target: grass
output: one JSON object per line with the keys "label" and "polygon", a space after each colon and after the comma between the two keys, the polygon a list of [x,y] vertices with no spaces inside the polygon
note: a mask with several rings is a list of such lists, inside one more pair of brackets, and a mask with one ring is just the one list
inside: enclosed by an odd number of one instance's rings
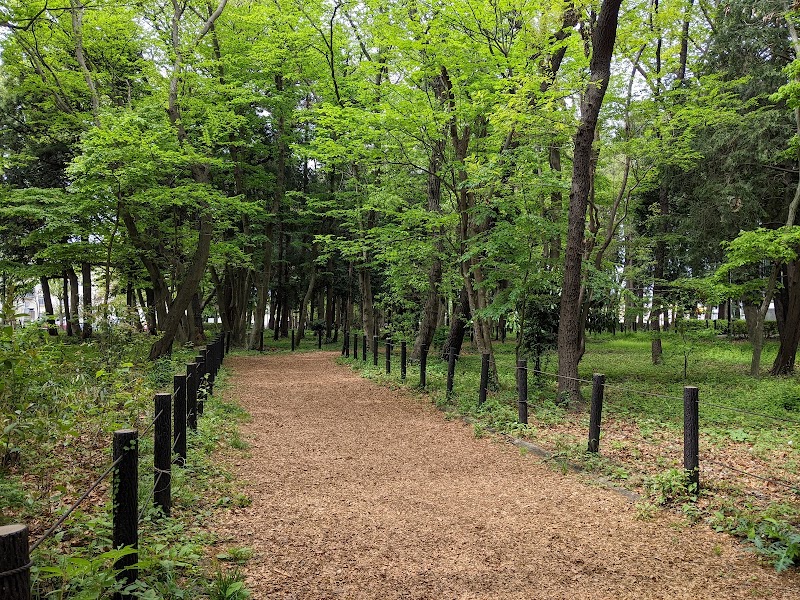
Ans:
{"label": "grass", "polygon": [[[691,521],[702,520],[749,541],[780,570],[800,562],[798,529],[800,518],[800,380],[796,377],[749,377],[750,345],[742,341],[728,342],[702,330],[691,334],[663,333],[663,361],[658,366],[651,363],[649,334],[604,335],[591,337],[579,369],[583,396],[590,397],[592,373],[604,373],[606,382],[599,456],[586,452],[589,419],[586,411],[567,410],[557,404],[556,377],[532,373],[529,359],[529,425],[518,424],[514,341],[494,345],[499,384],[482,407],[477,404],[481,356],[466,344],[457,363],[452,396],[445,396],[447,365],[434,351],[429,354],[426,391],[432,402],[449,412],[469,417],[479,437],[491,431],[523,437],[553,453],[552,466],[563,469],[569,462],[638,492],[643,497],[644,515],[658,509],[675,509]],[[682,464],[683,386],[699,387],[701,439],[701,488],[699,493],[680,493],[684,486]],[[418,389],[419,365],[409,365],[406,382],[400,382],[399,352],[395,350],[391,374],[385,374],[383,346],[377,367],[373,366],[371,353],[367,362],[341,359],[366,376],[388,385]],[[777,343],[767,342],[762,363],[769,366],[777,351]],[[552,356],[544,358],[541,370],[553,375],[557,370],[556,359]]]}
{"label": "grass", "polygon": [[[140,526],[139,579],[129,591],[138,598],[191,598],[207,596],[220,581],[226,582],[243,598],[247,591],[227,574],[216,573],[205,557],[213,540],[201,525],[215,511],[246,503],[230,474],[217,465],[212,453],[221,447],[247,447],[237,433],[238,422],[246,416],[237,406],[222,401],[219,392],[225,385],[225,368],[218,374],[214,396],[207,399],[197,432],[189,432],[187,466],[172,469],[172,515],[168,519],[152,508],[150,496],[153,478],[152,433],[144,434],[152,418],[154,393],[171,390],[174,373],[185,372],[185,364],[197,354],[193,348],[177,348],[171,357],[151,363],[146,358],[151,338],[130,333],[105,343],[49,338],[33,327],[0,336],[0,358],[12,361],[0,388],[0,406],[4,420],[4,438],[0,438],[0,455],[12,448],[14,460],[0,470],[0,523],[23,522],[29,525],[33,542],[109,464],[112,431],[132,427],[140,430],[139,487]],[[111,549],[112,530],[108,478],[57,531],[33,553],[33,598],[73,598],[106,597],[119,589],[112,566],[119,552]]]}

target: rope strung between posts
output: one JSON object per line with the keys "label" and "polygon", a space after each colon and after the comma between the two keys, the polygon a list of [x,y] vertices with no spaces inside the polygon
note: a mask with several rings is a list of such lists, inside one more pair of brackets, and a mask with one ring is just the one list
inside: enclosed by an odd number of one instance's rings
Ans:
{"label": "rope strung between posts", "polygon": [[769,415],[729,406],[716,404],[714,403],[702,402],[699,404],[706,406],[739,413],[777,421],[790,423],[796,425],[800,425],[800,421],[792,419]]}
{"label": "rope strung between posts", "polygon": [[19,567],[0,573],[0,580],[29,570],[33,566],[33,562],[29,561],[28,563]]}
{"label": "rope strung between posts", "polygon": [[[125,456],[121,456],[113,461],[103,473],[59,519],[31,546],[29,552],[33,552],[37,548],[51,535],[55,532],[58,527],[66,521],[66,520],[80,505],[104,480],[122,460]],[[164,413],[161,410],[154,418],[145,430],[141,435],[144,436],[151,430],[154,425],[156,420]]]}
{"label": "rope strung between posts", "polygon": [[76,502],[57,520],[55,524],[44,533],[30,548],[31,553],[45,540],[56,531],[56,530],[78,507],[102,482],[124,458],[124,455],[116,459]]}
{"label": "rope strung between posts", "polygon": [[[697,403],[702,406],[710,407],[767,419],[782,422],[790,423],[796,425],[800,425],[800,420],[793,419],[760,413],[731,406],[703,401]],[[682,397],[649,392],[621,386],[605,383],[603,388],[614,390],[671,400],[674,401],[683,401]],[[593,381],[556,374],[529,368],[529,371],[540,374],[546,375],[551,377],[575,381],[591,385]]]}
{"label": "rope strung between posts", "polygon": [[702,457],[701,462],[704,463],[712,464],[726,468],[743,475],[757,479],[768,483],[772,483],[785,488],[797,494],[800,494],[800,486],[793,484],[784,480],[765,477],[743,470],[728,464],[715,461],[706,457]]}

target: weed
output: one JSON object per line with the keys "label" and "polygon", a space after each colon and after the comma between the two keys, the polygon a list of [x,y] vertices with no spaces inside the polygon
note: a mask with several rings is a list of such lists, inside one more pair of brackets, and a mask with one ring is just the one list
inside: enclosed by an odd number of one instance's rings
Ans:
{"label": "weed", "polygon": [[234,569],[225,571],[219,570],[215,575],[208,589],[208,593],[210,600],[245,600],[250,598],[250,592],[245,588],[243,575],[239,569]]}
{"label": "weed", "polygon": [[247,547],[231,547],[226,552],[218,554],[217,558],[224,561],[231,562],[241,565],[245,564],[249,560],[251,559],[254,553],[252,549]]}

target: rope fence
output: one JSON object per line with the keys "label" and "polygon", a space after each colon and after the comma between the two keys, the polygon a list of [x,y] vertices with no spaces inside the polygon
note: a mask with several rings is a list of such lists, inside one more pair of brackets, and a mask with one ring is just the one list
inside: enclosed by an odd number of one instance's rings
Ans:
{"label": "rope fence", "polygon": [[[528,425],[528,401],[527,378],[528,373],[560,380],[572,381],[592,387],[587,445],[587,452],[599,453],[603,403],[622,409],[619,397],[612,402],[605,402],[606,390],[631,395],[657,398],[676,404],[680,401],[683,405],[683,446],[680,447],[665,440],[636,438],[641,442],[672,454],[683,455],[683,468],[687,475],[688,484],[699,491],[700,455],[699,449],[700,423],[699,407],[718,409],[791,425],[800,425],[800,420],[768,414],[700,399],[698,387],[685,386],[683,396],[654,392],[616,384],[608,384],[603,374],[595,374],[591,380],[562,375],[535,368],[528,368],[526,360],[519,360],[515,369],[517,393],[518,423]],[[361,363],[368,363],[368,346],[371,351],[372,367],[378,367],[381,345],[385,350],[385,374],[390,375],[394,344],[390,336],[382,339],[375,335],[370,341],[365,334],[362,338]],[[800,493],[800,486],[784,480],[755,474],[740,468],[713,460],[704,455],[703,462],[727,468],[732,472],[773,483],[796,493]],[[447,366],[445,393],[448,398],[452,395],[458,357],[457,348],[442,353]],[[481,374],[478,392],[478,406],[487,400],[490,354],[483,354],[481,360]],[[423,345],[419,358],[419,387],[425,390],[427,383],[427,362],[428,348]],[[403,340],[400,359],[401,379],[406,380],[407,356]],[[341,354],[346,358],[350,356],[350,334],[345,331]],[[358,334],[353,334],[353,359],[358,360]]]}
{"label": "rope fence", "polygon": [[[231,335],[228,331],[214,338],[187,367],[187,373],[174,376],[172,393],[155,394],[154,416],[141,435],[145,436],[154,431],[153,464],[154,473],[153,482],[144,504],[139,509],[139,432],[134,429],[117,430],[113,434],[113,458],[111,463],[74,503],[33,544],[29,545],[29,527],[19,524],[0,527],[0,597],[4,600],[29,600],[31,593],[30,569],[34,565],[30,555],[46,540],[52,536],[109,475],[113,475],[112,495],[113,549],[128,548],[133,550],[118,559],[114,566],[118,580],[126,585],[136,582],[137,574],[135,565],[138,561],[138,529],[151,505],[163,516],[169,516],[171,509],[171,465],[182,466],[186,465],[187,429],[197,430],[197,416],[202,415],[205,399],[212,395],[216,376],[225,356],[230,351]],[[133,596],[123,592],[114,597],[125,599]]]}

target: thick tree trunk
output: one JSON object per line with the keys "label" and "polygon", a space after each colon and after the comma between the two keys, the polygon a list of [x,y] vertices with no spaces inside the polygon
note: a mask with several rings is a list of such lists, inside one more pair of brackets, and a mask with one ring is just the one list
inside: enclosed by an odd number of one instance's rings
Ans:
{"label": "thick tree trunk", "polygon": [[580,355],[580,294],[582,275],[583,242],[586,225],[586,213],[592,178],[593,144],[599,113],[610,75],[610,66],[616,35],[618,17],[621,0],[604,0],[592,34],[592,55],[590,63],[590,83],[584,93],[581,104],[581,117],[574,141],[573,173],[568,216],[568,228],[564,267],[564,281],[562,291],[558,339],[559,379],[559,395],[562,401],[567,400],[580,401],[580,386],[577,380]]}
{"label": "thick tree trunk", "polygon": [[775,295],[775,309],[779,327],[780,341],[778,353],[770,372],[773,375],[787,375],[794,372],[797,350],[800,343],[800,261],[792,261],[782,267],[782,284]]}
{"label": "thick tree trunk", "polygon": [[40,282],[42,289],[45,308],[46,320],[48,327],[48,334],[51,336],[58,336],[58,328],[56,327],[54,310],[48,277],[40,276]]}
{"label": "thick tree trunk", "polygon": [[453,309],[448,335],[440,351],[441,360],[447,360],[450,352],[450,347],[455,348],[456,354],[460,353],[467,328],[467,324],[471,317],[468,295],[466,289],[462,288],[458,299],[454,301]]}
{"label": "thick tree trunk", "polygon": [[[430,349],[436,328],[439,314],[440,296],[439,288],[442,277],[442,265],[441,256],[443,249],[441,238],[443,232],[437,231],[433,246],[433,254],[428,275],[428,287],[423,308],[420,329],[415,339],[411,355],[411,359],[418,360],[421,354],[423,344]],[[434,144],[429,164],[427,183],[427,208],[430,213],[438,215],[441,211],[440,205],[441,195],[441,181],[438,174],[444,159],[444,141],[439,141]]]}
{"label": "thick tree trunk", "polygon": [[189,268],[184,279],[179,285],[175,299],[171,303],[166,320],[161,326],[163,331],[163,336],[152,345],[149,356],[150,360],[156,360],[170,351],[177,330],[205,271],[209,256],[213,227],[209,216],[201,212],[199,221],[197,246]]}

